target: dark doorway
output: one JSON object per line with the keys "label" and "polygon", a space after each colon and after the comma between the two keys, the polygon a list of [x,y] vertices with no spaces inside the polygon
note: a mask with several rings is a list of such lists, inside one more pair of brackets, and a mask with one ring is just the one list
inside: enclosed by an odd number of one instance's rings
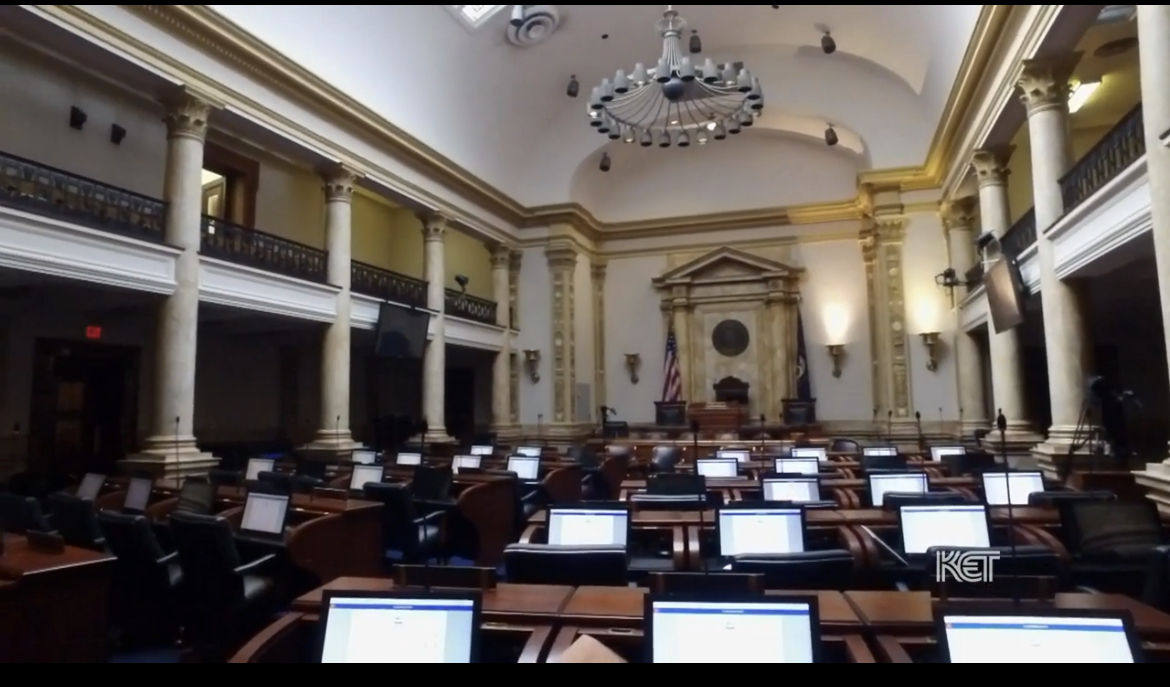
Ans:
{"label": "dark doorway", "polygon": [[474,436],[476,423],[475,412],[475,369],[470,367],[448,367],[446,371],[445,392],[445,418],[448,434],[462,443],[470,443]]}
{"label": "dark doorway", "polygon": [[140,350],[136,347],[107,345],[94,342],[61,341],[37,339],[34,357],[33,386],[31,400],[29,450],[31,468],[59,473],[81,474],[90,471],[110,473],[131,450],[137,433],[138,365]]}

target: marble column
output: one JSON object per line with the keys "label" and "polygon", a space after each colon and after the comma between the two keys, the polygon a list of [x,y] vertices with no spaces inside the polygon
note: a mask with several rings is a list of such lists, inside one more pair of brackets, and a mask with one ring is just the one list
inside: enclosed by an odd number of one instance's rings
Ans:
{"label": "marble column", "polygon": [[427,443],[449,443],[453,440],[447,433],[445,422],[445,371],[446,367],[445,320],[445,261],[444,238],[447,227],[447,217],[437,213],[422,216],[424,244],[424,277],[427,282],[427,307],[437,313],[432,320],[432,336],[425,349],[423,368],[423,413],[427,428],[423,440]]}
{"label": "marble column", "polygon": [[163,197],[166,202],[166,243],[181,251],[176,260],[176,290],[164,300],[159,313],[155,357],[155,386],[150,434],[145,440],[142,452],[125,459],[125,469],[149,471],[153,474],[170,477],[204,473],[219,463],[212,455],[199,452],[194,434],[195,388],[199,300],[199,250],[201,241],[203,149],[212,107],[209,102],[189,92],[167,103],[169,111],[164,119],[167,126],[167,152]]}
{"label": "marble column", "polygon": [[493,365],[492,398],[492,429],[498,433],[511,425],[511,338],[509,328],[511,308],[509,266],[511,262],[511,249],[505,245],[498,245],[492,252],[491,260],[493,287],[493,298],[497,303],[496,317],[497,324],[505,329],[503,336],[503,346],[496,355]]}
{"label": "marble column", "polygon": [[884,434],[888,422],[894,436],[917,436],[910,383],[909,356],[906,329],[903,248],[906,219],[897,215],[874,217],[873,227],[863,230],[860,238],[866,270],[870,308],[871,338],[873,345],[873,380],[878,429]]}
{"label": "marble column", "polygon": [[[606,327],[604,293],[607,268],[607,261],[602,258],[596,258],[591,264],[592,310],[594,319],[593,336],[594,359],[593,404],[597,409],[608,404],[606,389]],[[597,422],[603,422],[606,418],[600,417]]]}
{"label": "marble column", "polygon": [[1084,399],[1089,349],[1084,328],[1081,297],[1077,284],[1064,281],[1057,277],[1053,243],[1044,234],[1065,212],[1059,180],[1072,165],[1068,117],[1069,78],[1081,55],[1075,54],[1025,61],[1019,84],[1022,98],[1027,110],[1032,162],[1032,180],[1037,236],[1037,245],[1052,420],[1047,441],[1035,451],[1041,456],[1064,455],[1076,430]]}
{"label": "marble column", "polygon": [[323,188],[325,196],[325,227],[328,282],[339,289],[336,298],[336,319],[324,332],[321,363],[321,416],[317,435],[311,445],[313,449],[347,451],[355,447],[350,431],[351,315],[352,302],[350,288],[351,276],[352,234],[352,196],[357,175],[341,164],[322,170]]}
{"label": "marble column", "polygon": [[[955,348],[959,395],[960,431],[963,436],[967,436],[976,429],[987,427],[986,407],[984,389],[983,359],[976,340],[958,326],[959,311],[956,307]],[[974,246],[974,231],[977,203],[974,198],[967,197],[951,202],[942,217],[948,233],[950,265],[960,277],[975,264],[978,258]]]}
{"label": "marble column", "polygon": [[553,411],[551,420],[553,425],[571,425],[575,423],[576,377],[575,340],[575,272],[578,254],[572,243],[558,242],[549,244],[545,251],[548,263],[552,288],[552,351],[551,368],[553,388]]}
{"label": "marble column", "polygon": [[[509,283],[510,328],[514,331],[518,331],[520,326],[519,291],[519,283],[523,252],[514,248],[511,252],[508,271]],[[515,428],[520,427],[520,382],[522,361],[517,351],[512,351],[510,357],[510,399],[511,425]]]}

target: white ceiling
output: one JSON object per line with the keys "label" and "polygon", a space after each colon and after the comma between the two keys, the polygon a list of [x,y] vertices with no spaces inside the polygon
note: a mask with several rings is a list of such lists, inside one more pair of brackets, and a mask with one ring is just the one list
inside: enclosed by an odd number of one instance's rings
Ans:
{"label": "white ceiling", "polygon": [[[426,144],[527,206],[580,201],[604,219],[619,219],[598,206],[606,185],[666,184],[653,176],[681,165],[701,166],[704,174],[734,179],[740,165],[732,155],[712,156],[689,149],[623,151],[622,158],[642,152],[658,162],[615,167],[603,182],[595,178],[601,149],[616,145],[587,126],[586,99],[593,85],[619,68],[631,69],[635,62],[655,63],[662,47],[653,27],[665,5],[557,5],[562,18],[558,31],[542,44],[520,49],[506,41],[507,9],[473,32],[440,5],[211,5],[214,10],[379,113]],[[789,155],[793,174],[821,151],[806,145],[797,156],[769,144],[778,135],[820,141],[827,121],[838,129],[843,144],[825,155],[849,154],[855,170],[922,164],[982,7],[977,5],[843,5],[813,6],[697,5],[675,7],[703,39],[704,55],[719,60],[742,60],[761,80],[768,106],[757,126],[741,135],[761,144],[737,147],[743,157]],[[757,208],[767,189],[741,197],[725,197],[716,210]],[[817,25],[829,26],[839,49],[829,57],[821,53]],[[570,99],[564,93],[570,73],[580,78],[582,98]],[[804,198],[800,203],[840,199],[836,195]]]}

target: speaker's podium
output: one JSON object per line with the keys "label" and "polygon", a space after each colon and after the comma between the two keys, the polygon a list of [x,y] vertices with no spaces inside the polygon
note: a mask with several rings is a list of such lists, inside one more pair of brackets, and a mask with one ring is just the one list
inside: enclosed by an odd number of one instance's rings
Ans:
{"label": "speaker's podium", "polygon": [[746,423],[748,411],[747,406],[733,402],[711,402],[709,403],[691,403],[688,409],[688,416],[691,421],[696,421],[704,431],[721,432],[735,432]]}
{"label": "speaker's podium", "polygon": [[687,424],[687,403],[684,401],[660,401],[655,403],[655,425],[662,427],[685,427]]}

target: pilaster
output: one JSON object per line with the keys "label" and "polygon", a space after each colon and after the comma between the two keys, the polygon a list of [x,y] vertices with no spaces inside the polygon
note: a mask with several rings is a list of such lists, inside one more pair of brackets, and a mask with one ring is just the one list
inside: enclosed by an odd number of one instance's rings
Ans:
{"label": "pilaster", "polygon": [[[498,433],[510,425],[512,416],[511,403],[511,335],[505,330],[502,348],[497,353],[493,363],[492,412],[492,427]],[[511,249],[505,245],[499,245],[493,248],[491,260],[493,287],[493,297],[497,304],[497,323],[507,330],[510,322],[510,282],[509,267],[511,260]]]}
{"label": "pilaster", "polygon": [[889,420],[896,424],[912,425],[914,420],[911,392],[907,341],[903,263],[903,245],[907,220],[900,214],[875,214],[872,226],[863,230],[860,237],[866,270],[873,349],[873,382],[877,420],[883,423]]}
{"label": "pilaster", "polygon": [[[591,264],[592,310],[594,319],[593,335],[594,349],[594,406],[599,408],[608,404],[606,389],[606,362],[607,358],[606,347],[605,288],[605,282],[607,270],[607,261],[602,258],[595,258]],[[606,418],[601,416],[600,422],[604,422]]]}
{"label": "pilaster", "polygon": [[522,251],[513,249],[510,254],[509,269],[509,307],[511,319],[510,327],[515,330],[519,330],[520,326],[521,318],[519,298],[519,285],[523,253]]}
{"label": "pilaster", "polygon": [[551,242],[546,248],[545,252],[548,263],[552,288],[552,347],[553,403],[552,424],[569,425],[574,423],[576,415],[575,400],[576,371],[575,330],[575,272],[578,255],[576,248],[571,242]]}

